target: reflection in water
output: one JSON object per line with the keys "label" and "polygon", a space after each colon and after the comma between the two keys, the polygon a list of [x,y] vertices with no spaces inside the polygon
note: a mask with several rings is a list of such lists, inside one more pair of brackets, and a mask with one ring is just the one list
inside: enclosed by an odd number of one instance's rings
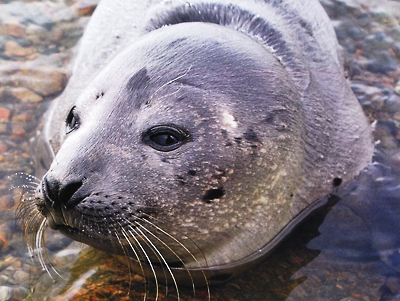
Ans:
{"label": "reflection in water", "polygon": [[[377,120],[375,135],[381,142],[375,158],[377,162],[364,171],[359,178],[337,192],[338,199],[331,198],[336,204],[316,212],[292,233],[269,258],[251,270],[227,283],[211,288],[212,300],[344,300],[400,300],[400,147],[400,75],[398,67],[400,56],[400,5],[398,1],[354,0],[323,0],[322,2],[333,20],[338,37],[347,54],[347,64],[352,87],[371,120]],[[0,182],[0,300],[20,300],[25,297],[38,300],[142,300],[147,290],[147,300],[155,300],[153,283],[144,284],[143,279],[114,257],[82,246],[53,231],[48,232],[46,245],[53,264],[63,278],[53,274],[55,282],[35,263],[31,261],[24,242],[14,222],[14,213],[18,200],[18,191],[10,197],[6,176],[19,171],[33,174],[28,139],[34,135],[38,119],[49,101],[62,89],[72,47],[76,42],[88,17],[81,16],[91,10],[82,9],[83,1],[0,1],[0,134],[0,173],[3,178]],[[182,290],[181,300],[207,300],[207,291],[198,288],[194,299],[192,289]],[[159,300],[177,300],[174,288],[164,288],[159,295]],[[41,85],[36,84],[38,78],[42,79]]]}

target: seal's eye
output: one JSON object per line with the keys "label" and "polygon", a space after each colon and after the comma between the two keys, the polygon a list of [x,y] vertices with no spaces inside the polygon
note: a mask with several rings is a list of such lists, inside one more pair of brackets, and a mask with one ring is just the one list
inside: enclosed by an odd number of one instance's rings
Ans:
{"label": "seal's eye", "polygon": [[143,138],[144,142],[153,148],[160,151],[166,152],[174,150],[181,146],[185,142],[189,139],[189,134],[185,131],[174,126],[156,126],[147,131]]}
{"label": "seal's eye", "polygon": [[66,134],[68,134],[79,127],[79,119],[77,114],[76,113],[75,107],[73,107],[70,111],[67,117],[66,122]]}

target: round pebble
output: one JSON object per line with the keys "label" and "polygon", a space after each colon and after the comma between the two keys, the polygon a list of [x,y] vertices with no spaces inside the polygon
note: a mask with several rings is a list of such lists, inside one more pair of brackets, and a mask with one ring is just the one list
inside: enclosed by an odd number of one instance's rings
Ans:
{"label": "round pebble", "polygon": [[13,278],[17,284],[22,284],[28,281],[30,276],[27,272],[20,270],[18,270],[14,273]]}
{"label": "round pebble", "polygon": [[12,295],[12,288],[5,286],[0,286],[0,301],[6,301],[11,299]]}

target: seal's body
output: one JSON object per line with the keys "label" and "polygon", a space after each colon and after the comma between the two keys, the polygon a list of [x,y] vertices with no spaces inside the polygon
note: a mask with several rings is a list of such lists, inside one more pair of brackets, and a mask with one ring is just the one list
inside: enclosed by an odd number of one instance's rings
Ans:
{"label": "seal's body", "polygon": [[[142,272],[157,275],[157,268],[174,280],[184,282],[206,275],[211,283],[226,279],[268,253],[297,224],[315,208],[323,204],[321,200],[343,182],[353,178],[371,160],[373,148],[370,127],[354,95],[346,84],[334,32],[328,18],[317,0],[260,1],[256,0],[163,1],[103,0],[97,8],[83,37],[68,86],[52,107],[42,134],[43,148],[53,149],[57,154],[37,191],[36,205],[51,227],[74,239],[103,250],[135,258]],[[51,158],[43,150],[42,162]]]}

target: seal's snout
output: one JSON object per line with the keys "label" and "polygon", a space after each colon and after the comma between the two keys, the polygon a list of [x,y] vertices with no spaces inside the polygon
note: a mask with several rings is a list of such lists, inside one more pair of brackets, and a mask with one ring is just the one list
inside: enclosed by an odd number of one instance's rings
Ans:
{"label": "seal's snout", "polygon": [[83,181],[79,179],[70,180],[70,181],[61,182],[56,179],[52,178],[48,176],[43,177],[42,185],[43,193],[47,204],[52,207],[58,207],[62,205],[69,209],[70,209],[77,205],[84,197],[79,193],[79,189],[83,186]]}

